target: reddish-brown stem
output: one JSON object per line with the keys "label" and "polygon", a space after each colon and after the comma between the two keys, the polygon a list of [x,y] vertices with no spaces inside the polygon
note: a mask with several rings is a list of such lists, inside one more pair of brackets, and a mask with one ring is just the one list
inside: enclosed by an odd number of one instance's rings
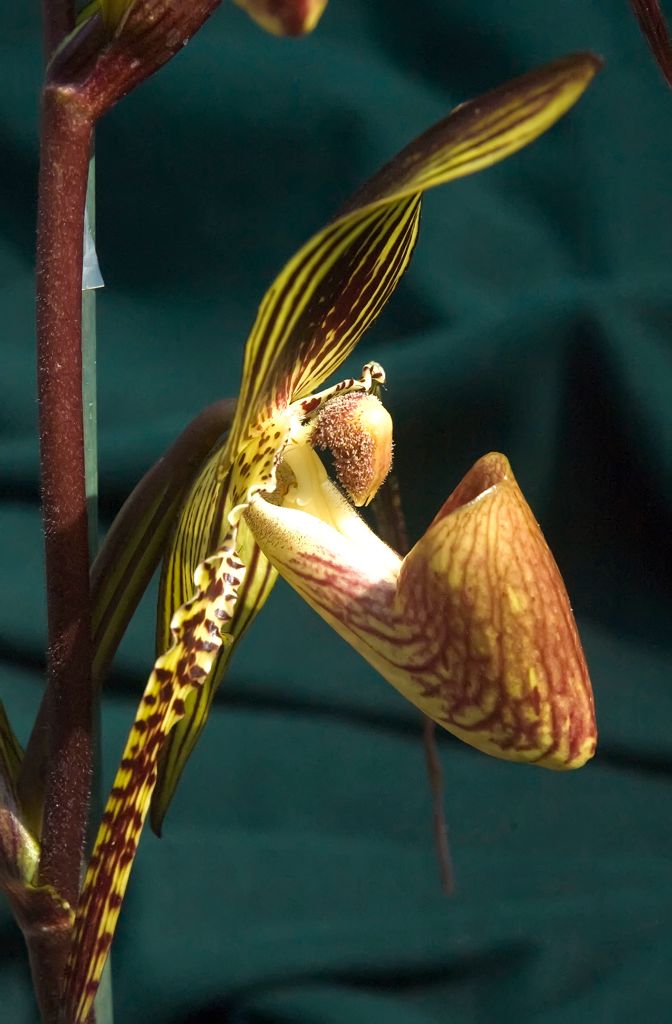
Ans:
{"label": "reddish-brown stem", "polygon": [[74,907],[77,903],[90,797],[93,758],[89,565],[84,459],[81,359],[81,288],[84,211],[93,120],[77,103],[77,97],[68,89],[47,85],[43,92],[38,214],[37,270],[37,357],[43,518],[45,541],[48,634],[46,698],[49,710],[48,758],[39,882],[51,885]]}
{"label": "reddish-brown stem", "polygon": [[43,42],[45,61],[47,61],[56,48],[66,35],[72,30],[75,20],[75,7],[74,0],[42,0]]}

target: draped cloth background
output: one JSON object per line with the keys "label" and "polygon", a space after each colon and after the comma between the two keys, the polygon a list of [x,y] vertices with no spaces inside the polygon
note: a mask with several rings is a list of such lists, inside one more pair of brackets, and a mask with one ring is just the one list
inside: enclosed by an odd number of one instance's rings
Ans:
{"label": "draped cloth background", "polygon": [[[234,1021],[238,1024],[474,1024],[663,1021],[672,1008],[672,939],[670,774],[672,770],[671,575],[672,423],[672,103],[625,3],[546,2],[333,0],[316,35],[299,43],[268,38],[227,3],[176,61],[109,115],[98,132],[98,249],[107,288],[99,297],[101,497],[105,523],[146,468],[200,407],[237,389],[242,346],[257,303],[276,270],[378,164],[455,103],[569,50],[591,48],[606,56],[607,67],[576,110],[544,139],[500,166],[428,196],[418,252],[399,292],[348,368],[375,357],[389,372],[388,404],[396,420],[397,462],[413,537],[419,535],[468,466],[487,449],[506,451],[565,574],[585,642],[596,691],[602,743],[595,763],[567,776],[497,762],[441,737],[457,888],[453,899],[442,897],[437,882],[418,716],[281,584],[239,654],[167,820],[164,839],[144,835],[114,950],[116,1008],[122,1024]],[[0,14],[0,593],[0,690],[24,739],[41,687],[45,629],[35,430],[32,273],[34,236],[39,27],[34,4],[3,4]],[[107,776],[112,771],[152,660],[153,605],[149,598],[136,617],[107,686],[104,722]],[[13,1024],[35,1021],[21,938],[0,907],[0,1016]]]}

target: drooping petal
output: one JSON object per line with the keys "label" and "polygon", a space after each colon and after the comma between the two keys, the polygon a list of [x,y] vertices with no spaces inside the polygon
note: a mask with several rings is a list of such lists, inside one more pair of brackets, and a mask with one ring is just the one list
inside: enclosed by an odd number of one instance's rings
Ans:
{"label": "drooping petal", "polygon": [[416,237],[423,191],[491,165],[515,152],[544,132],[576,102],[599,68],[601,62],[591,54],[577,54],[542,67],[460,107],[409,145],[358,191],[337,218],[305,245],[281,272],[263,300],[246,346],[241,394],[230,443],[233,451],[258,417],[314,390],[342,363],[389,299],[409,262]]}
{"label": "drooping petal", "polygon": [[642,32],[669,86],[672,87],[672,40],[662,10],[660,0],[630,0],[634,13],[637,18]]}
{"label": "drooping petal", "polygon": [[594,754],[596,735],[592,690],[569,601],[557,566],[503,456],[488,455],[474,466],[403,562],[360,523],[335,527],[314,514],[255,500],[244,516],[263,550],[294,589],[393,685],[428,716],[471,745],[499,758],[537,763],[552,768],[577,768]]}
{"label": "drooping petal", "polygon": [[157,761],[166,736],[184,713],[185,701],[190,693],[201,685],[212,669],[216,653],[226,640],[222,630],[232,615],[237,589],[245,571],[229,544],[225,544],[198,567],[194,583],[196,596],[176,612],[172,624],[174,645],[157,660],[147,685],[107,802],[87,871],[77,912],[70,957],[67,965],[64,998],[67,1019],[75,1024],[84,1024],[87,1020],[107,957],[137,846],[157,776]]}
{"label": "drooping petal", "polygon": [[[235,403],[227,400],[212,404],[194,419],[138,485],[120,512],[106,538],[92,570],[94,669],[96,679],[101,679],[135,608],[151,577],[172,533],[171,548],[165,561],[160,590],[158,626],[158,654],[163,654],[172,644],[170,625],[175,611],[188,600],[193,591],[194,572],[209,550],[215,550],[223,540],[222,536],[202,541],[201,546],[185,552],[183,543],[178,545],[180,559],[175,556],[176,538],[184,539],[175,523],[179,509],[196,477],[196,486],[203,499],[202,504],[190,504],[189,526],[193,529],[194,507],[208,515],[212,513],[209,452],[230,426]],[[258,560],[250,559],[250,569],[242,583],[231,627],[231,643],[220,648],[212,670],[201,686],[186,697],[184,714],[167,738],[158,765],[157,796],[152,802],[152,823],[157,833],[185,764],[205,721],[213,697],[235,643],[249,621],[250,594],[261,605],[258,561],[263,560],[263,577],[275,579],[276,573],[258,549]],[[176,580],[172,579],[172,570],[178,564],[180,571]]]}
{"label": "drooping petal", "polygon": [[[184,768],[205,724],[213,699],[227,669],[238,642],[267,599],[277,575],[242,523],[237,540],[238,553],[247,568],[240,586],[226,644],[218,652],[209,675],[198,690],[193,692],[185,702],[185,713],[167,738],[159,760],[157,785],[152,800],[152,827],[159,835],[169,805]],[[180,513],[163,566],[159,588],[157,615],[157,654],[165,652],[171,644],[170,624],[176,610],[188,601],[193,591],[194,573],[207,554],[219,546],[228,528],[228,513],[231,507],[230,473],[224,481],[219,478],[220,454],[215,452],[194,482]]]}
{"label": "drooping petal", "polygon": [[327,0],[235,0],[262,28],[273,34],[283,36],[298,36],[306,34],[314,29],[326,8]]}
{"label": "drooping petal", "polygon": [[[163,747],[158,765],[158,778],[151,805],[151,822],[153,830],[160,836],[165,816],[187,762],[206,723],[214,697],[221,683],[239,641],[265,603],[276,580],[277,572],[261,551],[243,521],[238,530],[237,550],[246,567],[245,577],[240,585],[226,644],[219,650],[212,668],[203,685],[189,695],[185,702],[184,715],[169,734]],[[159,599],[159,630],[162,616],[169,608],[171,617],[177,607],[184,603],[193,587],[193,572],[190,580],[181,579],[184,561],[177,562],[174,544],[170,557],[166,559]],[[159,635],[157,640],[159,652],[166,649],[169,638]],[[191,555],[198,563],[204,556],[192,551]],[[172,609],[167,602],[172,599],[176,604]]]}

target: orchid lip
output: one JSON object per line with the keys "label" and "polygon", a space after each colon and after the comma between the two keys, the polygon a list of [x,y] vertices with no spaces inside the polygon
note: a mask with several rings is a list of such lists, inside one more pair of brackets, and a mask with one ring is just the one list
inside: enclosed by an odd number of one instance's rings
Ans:
{"label": "orchid lip", "polygon": [[[595,751],[595,730],[592,691],[569,603],[558,569],[504,457],[494,453],[479,460],[450,497],[423,536],[404,560],[376,538],[351,507],[338,526],[313,510],[272,506],[259,496],[244,515],[259,544],[281,574],[323,618],[412,703],[465,742],[495,756],[558,769],[581,766]],[[331,482],[324,492],[331,500],[345,502]],[[300,456],[305,467],[320,460],[308,449]]]}

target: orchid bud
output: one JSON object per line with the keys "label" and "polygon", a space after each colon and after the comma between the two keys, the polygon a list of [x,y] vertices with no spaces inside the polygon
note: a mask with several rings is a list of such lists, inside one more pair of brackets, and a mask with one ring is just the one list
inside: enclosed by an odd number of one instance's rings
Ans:
{"label": "orchid bud", "polygon": [[337,478],[357,507],[368,505],[374,497],[389,473],[392,462],[392,419],[377,397],[360,392],[354,392],[337,396],[326,403],[319,415],[311,438],[313,446],[321,450],[328,449],[332,455]]}
{"label": "orchid bud", "polygon": [[299,36],[314,30],[327,4],[327,0],[234,0],[238,5],[244,9],[253,20],[270,33],[280,36]]}

